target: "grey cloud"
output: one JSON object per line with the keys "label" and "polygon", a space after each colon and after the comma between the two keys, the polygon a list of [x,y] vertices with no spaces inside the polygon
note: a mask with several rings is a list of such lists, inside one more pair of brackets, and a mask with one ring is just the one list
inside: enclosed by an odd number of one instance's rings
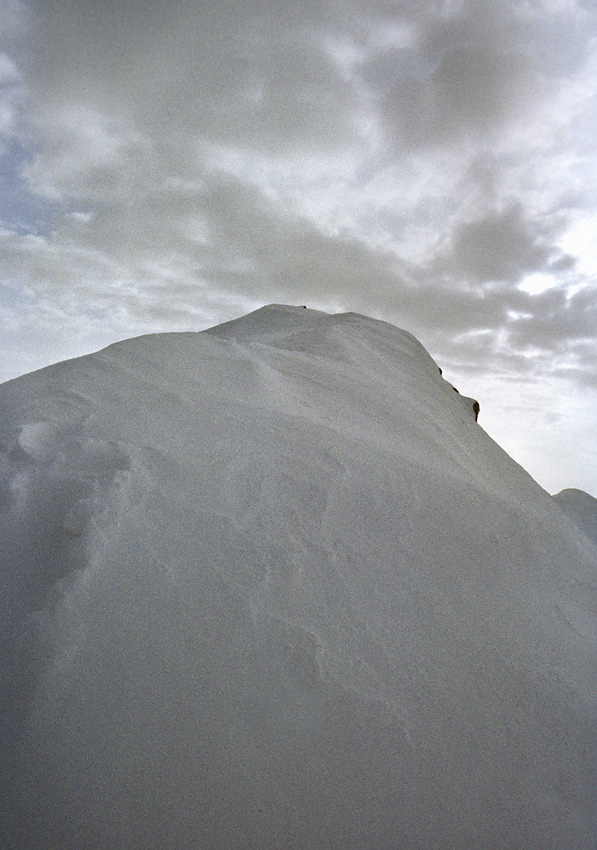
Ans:
{"label": "grey cloud", "polygon": [[362,68],[363,79],[378,103],[383,126],[389,138],[402,150],[414,150],[422,147],[451,145],[465,141],[490,144],[512,119],[523,119],[556,90],[560,76],[580,67],[591,49],[590,26],[586,34],[579,32],[578,17],[557,8],[529,4],[523,9],[515,0],[464,0],[458,3],[422,3],[376,4],[377,12],[388,23],[394,20],[408,20],[417,36],[410,44],[388,47],[367,57]]}
{"label": "grey cloud", "polygon": [[[149,0],[54,0],[53,4],[37,4],[37,65],[28,78],[31,93],[29,126],[38,154],[25,171],[33,190],[63,203],[45,241],[14,250],[14,270],[28,268],[37,291],[96,304],[100,312],[115,303],[134,326],[160,320],[173,327],[201,301],[208,313],[219,298],[231,313],[252,301],[285,300],[377,314],[411,329],[427,344],[447,345],[468,332],[481,334],[488,363],[504,330],[522,351],[534,334],[553,346],[567,304],[532,298],[516,289],[522,277],[537,270],[569,276],[576,260],[557,249],[557,227],[567,215],[555,190],[543,191],[549,176],[551,149],[529,168],[527,141],[504,143],[503,129],[530,101],[553,93],[544,41],[563,52],[569,24],[545,6],[486,0],[456,2],[279,2],[224,0],[220,3]],[[315,159],[350,150],[355,172],[332,178],[340,183],[338,220],[348,223],[335,229],[317,204],[322,177],[301,177],[306,197],[293,187],[293,172],[305,169],[306,151]],[[390,162],[411,181],[406,188],[388,186],[380,176]],[[415,265],[407,245],[421,234],[424,245],[440,245]],[[225,163],[241,154],[251,163],[241,176]],[[266,173],[273,162],[283,176],[273,192]],[[584,36],[578,57],[566,54],[568,72],[583,62]],[[386,34],[403,23],[408,37],[392,39]],[[575,302],[573,312],[587,324],[592,317]],[[344,65],[328,46],[347,51]],[[378,178],[374,192],[366,196],[369,178]],[[458,173],[443,181],[445,168]]]}
{"label": "grey cloud", "polygon": [[457,270],[465,275],[467,279],[480,282],[489,281],[517,281],[524,273],[545,268],[550,255],[550,249],[543,245],[524,220],[520,206],[515,205],[502,212],[491,214],[480,220],[464,224],[457,228],[453,244],[453,256]]}
{"label": "grey cloud", "polygon": [[[483,385],[501,412],[510,402],[517,418],[536,396],[543,418],[558,380],[595,387],[595,290],[588,287],[593,251],[578,260],[557,247],[565,236],[571,253],[580,253],[579,234],[594,205],[593,114],[597,20],[594,4],[538,0],[163,0],[0,0],[0,49],[11,61],[4,64],[4,130],[11,136],[2,165],[11,172],[3,186],[19,187],[19,211],[0,196],[1,275],[22,295],[2,315],[19,314],[19,331],[38,366],[148,331],[202,329],[274,300],[375,315],[414,332],[464,394],[478,396],[487,412]],[[540,270],[559,285],[536,296],[518,289],[523,278]],[[4,344],[10,359],[18,344],[12,332]]]}
{"label": "grey cloud", "polygon": [[[520,293],[522,297],[511,299],[512,308],[508,310],[508,299],[502,298],[496,293],[479,304],[472,299],[462,298],[461,308],[471,309],[471,320],[467,329],[462,326],[452,328],[444,323],[435,329],[429,325],[421,328],[418,336],[440,363],[451,364],[457,374],[463,374],[482,383],[492,375],[507,381],[566,379],[570,386],[597,386],[597,368],[596,364],[597,342],[595,309],[589,306],[590,301],[595,299],[595,292],[587,297],[584,304],[571,304],[562,291],[554,290],[538,296],[531,296]],[[448,295],[447,304],[453,299]]]}
{"label": "grey cloud", "polygon": [[561,253],[560,255],[553,258],[552,259],[549,264],[549,271],[556,273],[571,271],[577,264],[577,258],[570,255]]}
{"label": "grey cloud", "polygon": [[[326,234],[310,219],[282,208],[255,185],[215,169],[194,183],[172,180],[150,187],[131,204],[104,202],[94,216],[68,216],[51,239],[30,242],[28,255],[21,252],[38,288],[44,289],[44,273],[61,280],[65,298],[88,287],[87,300],[107,307],[117,294],[120,309],[136,319],[158,315],[163,322],[176,323],[186,313],[190,315],[198,301],[207,302],[224,292],[231,303],[280,299],[335,309],[352,309],[389,318],[419,335],[426,345],[440,345],[463,334],[483,330],[493,340],[502,329],[509,328],[513,346],[522,349],[529,344],[523,333],[525,322],[513,323],[511,315],[542,321],[552,328],[566,300],[551,293],[533,297],[511,285],[489,286],[467,285],[463,280],[490,268],[494,277],[504,270],[516,278],[521,269],[546,263],[551,255],[547,248],[537,249],[518,208],[457,230],[450,262],[444,257],[425,269],[399,260],[392,252],[378,250],[355,236]],[[84,281],[74,281],[77,261],[84,272]],[[484,347],[488,357],[494,349],[489,343]]]}
{"label": "grey cloud", "polygon": [[[126,118],[139,132],[163,139],[178,131],[228,145],[245,144],[265,151],[332,148],[349,145],[377,115],[383,129],[406,149],[433,144],[449,144],[470,133],[486,139],[502,122],[540,94],[542,75],[536,47],[529,50],[528,24],[522,24],[515,4],[509,0],[484,0],[455,4],[449,14],[447,4],[407,2],[381,8],[370,2],[335,2],[316,0],[302,3],[228,0],[212,4],[182,0],[174,5],[163,0],[112,0],[99,4],[86,0],[57,0],[48,7],[40,2],[40,21],[44,32],[32,85],[33,101],[59,111],[64,102],[81,103],[116,122]],[[415,34],[411,45],[378,49],[366,38],[367,21],[375,19],[379,29],[407,22]],[[327,43],[344,41],[361,45],[360,73],[346,75],[331,56]],[[39,130],[51,130],[51,113],[39,116]],[[363,83],[370,92],[364,116]]]}
{"label": "grey cloud", "polygon": [[[352,238],[327,236],[305,219],[281,216],[279,210],[254,189],[235,182],[214,182],[206,198],[205,212],[217,250],[208,262],[206,277],[215,287],[249,296],[259,291],[267,298],[280,296],[295,302],[335,303],[339,309],[353,309],[385,317],[414,332],[430,349],[470,352],[471,338],[478,334],[477,370],[514,368],[521,374],[541,368],[555,368],[573,340],[594,339],[597,329],[597,301],[594,291],[584,290],[571,297],[558,287],[534,296],[514,286],[523,269],[532,270],[547,265],[554,251],[548,246],[536,245],[537,238],[528,233],[520,210],[515,208],[500,216],[486,218],[475,235],[467,230],[459,235],[459,245],[483,245],[483,234],[487,234],[489,259],[468,258],[470,272],[489,269],[495,278],[507,273],[515,282],[489,286],[468,286],[455,279],[439,278],[433,269],[421,270]],[[550,367],[537,349],[554,359]],[[234,256],[238,264],[233,268],[226,266]],[[577,360],[579,370],[590,366]]]}
{"label": "grey cloud", "polygon": [[192,314],[197,300],[210,301],[224,292],[232,303],[242,304],[248,299],[264,301],[280,298],[296,301],[316,300],[319,305],[365,303],[368,293],[393,291],[401,285],[395,257],[370,250],[365,243],[353,237],[325,235],[311,220],[290,211],[285,212],[254,185],[214,170],[195,183],[164,181],[137,191],[128,205],[119,197],[111,204],[106,197],[93,214],[66,215],[47,238],[23,240],[5,235],[2,251],[16,274],[28,279],[39,294],[50,293],[59,300],[82,298],[87,305],[97,304],[101,310],[117,298],[119,309],[141,318],[146,309],[169,321],[185,310]]}
{"label": "grey cloud", "polygon": [[302,216],[282,214],[280,209],[256,189],[229,178],[216,180],[210,187],[204,208],[214,249],[211,270],[206,273],[221,286],[225,286],[230,262],[236,260],[236,270],[244,264],[245,273],[236,276],[236,286],[246,287],[245,293],[259,291],[300,301],[316,299],[318,303],[334,303],[343,305],[366,300],[367,294],[399,289],[402,284],[399,267],[394,258],[387,254],[370,250],[361,240],[346,236],[331,236],[323,233],[309,220]]}
{"label": "grey cloud", "polygon": [[530,347],[547,348],[553,350],[574,346],[579,342],[597,343],[597,287],[593,286],[582,289],[571,296],[559,289],[553,289],[531,298],[532,310],[528,315],[519,317],[513,321],[510,330],[510,342],[518,348]]}
{"label": "grey cloud", "polygon": [[446,273],[474,283],[497,282],[518,283],[524,275],[549,269],[554,272],[570,270],[574,265],[575,259],[562,253],[553,242],[553,233],[541,223],[525,218],[521,204],[514,203],[500,211],[492,212],[478,219],[464,222],[456,226],[449,248],[441,251],[434,263],[434,271]]}
{"label": "grey cloud", "polygon": [[314,299],[319,303],[332,302],[341,308],[392,316],[401,324],[429,339],[440,329],[442,334],[452,336],[470,329],[498,330],[506,324],[509,311],[525,312],[531,304],[528,295],[515,288],[485,290],[439,280],[435,269],[422,269],[400,260],[390,252],[379,250],[354,237],[326,235],[307,218],[285,214],[254,187],[228,177],[213,180],[202,204],[213,248],[209,252],[207,276],[219,287],[236,287],[246,295],[258,291],[299,301]]}
{"label": "grey cloud", "polygon": [[179,130],[228,144],[241,142],[263,147],[315,145],[323,147],[340,143],[350,131],[351,91],[327,53],[320,36],[330,25],[329,3],[248,3],[232,0],[212,4],[191,2],[168,3],[157,0],[98,3],[62,0],[46,16],[48,32],[33,89],[39,101],[59,103],[66,98],[87,103],[99,112],[118,116],[124,113],[140,129],[161,139]]}
{"label": "grey cloud", "polygon": [[[294,213],[282,214],[278,205],[255,187],[228,175],[214,173],[201,184],[184,188],[175,186],[148,195],[138,208],[105,207],[97,218],[74,217],[65,221],[60,230],[48,239],[5,240],[4,257],[12,256],[12,271],[23,279],[25,270],[40,303],[52,303],[56,318],[64,308],[66,325],[72,326],[83,305],[90,317],[86,321],[96,335],[104,323],[118,329],[119,337],[160,328],[203,327],[248,311],[261,303],[277,299],[334,310],[351,309],[388,319],[414,333],[441,362],[469,363],[468,369],[478,375],[514,371],[520,376],[540,368],[554,370],[567,353],[569,340],[583,341],[596,327],[594,293],[578,293],[572,300],[556,289],[534,297],[512,286],[475,287],[436,278],[431,273],[408,265],[354,237],[326,235],[307,219]],[[590,380],[591,363],[579,355],[573,364],[581,380]],[[193,241],[184,228],[192,221],[200,237]],[[549,353],[549,363],[535,349]]]}
{"label": "grey cloud", "polygon": [[501,55],[493,51],[466,46],[452,49],[424,70],[408,73],[381,95],[380,108],[384,124],[399,144],[407,149],[438,144],[450,144],[472,134],[477,138],[484,138],[497,129],[502,121],[517,109],[520,90],[527,86],[528,65],[523,57],[515,55]]}
{"label": "grey cloud", "polygon": [[418,37],[412,47],[388,50],[372,58],[363,69],[364,78],[378,97],[385,126],[404,148],[451,143],[471,134],[482,139],[497,129],[502,121],[517,111],[537,82],[529,56],[524,51],[513,4],[506,2],[482,2],[466,2],[453,6],[453,14],[442,14],[436,4],[428,4],[423,14],[416,4],[411,10]]}

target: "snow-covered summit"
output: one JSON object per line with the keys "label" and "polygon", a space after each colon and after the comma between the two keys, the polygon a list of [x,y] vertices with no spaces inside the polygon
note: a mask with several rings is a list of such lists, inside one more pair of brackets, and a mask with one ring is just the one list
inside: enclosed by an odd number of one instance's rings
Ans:
{"label": "snow-covered summit", "polygon": [[246,315],[208,329],[205,333],[214,334],[225,338],[247,339],[258,337],[268,340],[296,331],[300,331],[317,324],[323,320],[323,324],[334,321],[334,315],[320,311],[291,305],[277,304],[271,304],[260,308]]}
{"label": "snow-covered summit", "polygon": [[92,355],[52,366],[0,386],[0,546],[3,683],[0,747],[4,846],[21,850],[235,848],[317,850],[495,847],[588,850],[595,844],[595,773],[597,548],[569,522],[552,498],[475,423],[470,401],[455,393],[417,339],[386,323],[353,314],[330,315],[304,308],[273,305],[205,332],[150,335],[119,343]]}
{"label": "snow-covered summit", "polygon": [[585,492],[581,490],[570,488],[561,491],[553,497],[562,510],[578,525],[591,540],[597,544],[597,499]]}

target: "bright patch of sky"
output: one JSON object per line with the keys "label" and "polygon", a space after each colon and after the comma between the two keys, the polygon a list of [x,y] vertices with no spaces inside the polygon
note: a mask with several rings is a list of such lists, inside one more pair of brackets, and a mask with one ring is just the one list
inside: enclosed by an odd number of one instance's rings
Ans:
{"label": "bright patch of sky", "polygon": [[557,285],[557,283],[554,277],[550,275],[538,272],[530,275],[523,280],[519,286],[520,290],[531,295],[535,295],[545,291]]}

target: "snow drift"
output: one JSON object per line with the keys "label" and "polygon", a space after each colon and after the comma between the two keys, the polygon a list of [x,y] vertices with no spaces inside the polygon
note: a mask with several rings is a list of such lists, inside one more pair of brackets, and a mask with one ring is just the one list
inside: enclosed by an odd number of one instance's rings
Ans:
{"label": "snow drift", "polygon": [[144,336],[25,376],[0,386],[0,525],[2,585],[2,845],[17,850],[335,850],[467,850],[471,848],[586,850],[595,848],[597,679],[596,670],[597,548],[538,485],[490,439],[475,421],[470,401],[455,393],[421,345],[404,330],[354,314],[329,315],[297,307],[271,306],[206,332]]}

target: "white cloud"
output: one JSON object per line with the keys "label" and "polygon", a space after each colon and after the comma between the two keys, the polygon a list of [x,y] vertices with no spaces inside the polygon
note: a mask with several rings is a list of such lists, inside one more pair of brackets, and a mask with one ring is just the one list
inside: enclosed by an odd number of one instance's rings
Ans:
{"label": "white cloud", "polygon": [[556,279],[551,275],[540,272],[536,272],[525,277],[519,285],[520,290],[531,295],[539,294],[556,286]]}
{"label": "white cloud", "polygon": [[590,215],[585,212],[581,215],[577,215],[565,234],[561,237],[560,244],[563,250],[578,257],[578,268],[581,276],[591,276],[597,269],[597,215]]}

